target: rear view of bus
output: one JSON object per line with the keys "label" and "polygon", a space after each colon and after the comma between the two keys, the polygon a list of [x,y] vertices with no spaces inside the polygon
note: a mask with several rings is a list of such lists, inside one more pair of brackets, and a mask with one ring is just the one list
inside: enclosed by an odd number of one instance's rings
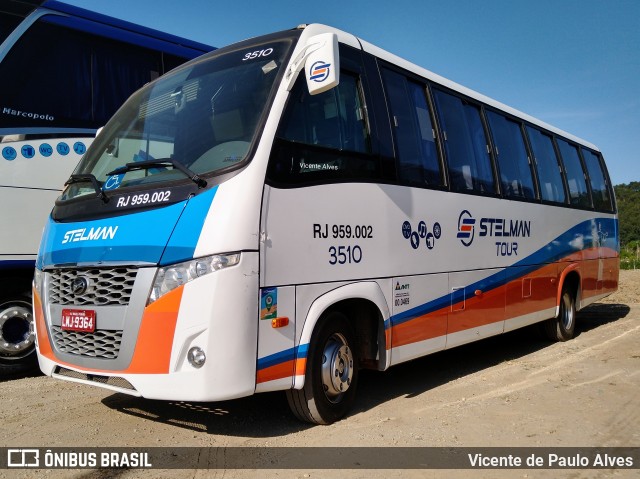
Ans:
{"label": "rear view of bus", "polygon": [[0,371],[24,369],[35,365],[34,337],[32,324],[31,287],[36,254],[44,223],[65,182],[92,141],[98,128],[104,125],[131,93],[170,69],[213,49],[208,46],[54,1],[10,1],[0,4],[0,163],[0,278]]}
{"label": "rear view of bus", "polygon": [[360,368],[383,370],[404,361],[539,322],[553,340],[568,340],[574,335],[576,311],[616,290],[618,278],[618,241],[615,202],[601,154],[596,147],[429,72],[339,30],[316,24],[240,42],[193,60],[137,91],[107,124],[86,153],[54,207],[42,237],[33,284],[39,365],[47,375],[147,398],[192,401],[224,400],[267,391],[284,390],[297,418],[326,425],[345,416],[355,399]]}

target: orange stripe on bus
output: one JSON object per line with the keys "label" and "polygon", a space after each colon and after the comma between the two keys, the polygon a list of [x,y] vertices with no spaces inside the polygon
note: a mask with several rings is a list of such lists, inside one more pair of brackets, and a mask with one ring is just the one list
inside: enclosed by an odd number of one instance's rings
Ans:
{"label": "orange stripe on bus", "polygon": [[55,360],[49,339],[45,322],[42,302],[37,290],[33,289],[33,300],[36,332],[40,354],[52,360]]}
{"label": "orange stripe on bus", "polygon": [[171,353],[179,309],[183,292],[185,286],[180,286],[145,308],[132,360],[128,368],[123,372],[135,374],[155,374],[168,373]]}
{"label": "orange stripe on bus", "polygon": [[257,383],[261,383],[269,381],[291,377],[295,375],[304,375],[306,366],[306,358],[300,358],[296,360],[290,360],[257,371]]}

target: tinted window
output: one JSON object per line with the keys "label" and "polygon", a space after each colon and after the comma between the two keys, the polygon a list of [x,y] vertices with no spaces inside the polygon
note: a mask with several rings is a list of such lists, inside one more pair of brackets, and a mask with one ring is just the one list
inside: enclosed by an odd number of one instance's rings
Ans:
{"label": "tinted window", "polygon": [[4,41],[21,22],[23,19],[21,16],[0,12],[0,44]]}
{"label": "tinted window", "polygon": [[292,93],[288,109],[279,130],[280,136],[285,139],[302,143],[327,147],[335,149],[362,152],[366,152],[368,148],[367,130],[364,119],[364,113],[358,88],[356,78],[345,73],[340,78],[339,86],[317,95],[310,95],[303,82],[299,82],[298,88]]}
{"label": "tinted window", "polygon": [[342,71],[340,77],[340,82],[337,87],[316,95],[309,95],[303,75],[298,79],[292,91],[276,135],[277,139],[270,162],[268,175],[272,181],[292,183],[365,178],[376,177],[379,173],[379,164],[370,157],[370,144],[364,106],[357,77]]}
{"label": "tinted window", "polygon": [[487,114],[495,146],[498,163],[501,186],[503,195],[507,197],[533,199],[535,195],[533,180],[526,148],[524,141],[520,124],[490,110]]}
{"label": "tinted window", "polygon": [[387,92],[396,148],[397,166],[398,177],[401,182],[413,185],[442,185],[442,177],[431,117],[426,98],[424,86],[409,81],[403,76],[389,70],[382,70]]}
{"label": "tinted window", "polygon": [[599,210],[612,211],[612,205],[610,192],[607,183],[600,157],[590,151],[583,148],[582,153],[589,176],[594,208]]}
{"label": "tinted window", "polygon": [[586,208],[591,207],[591,203],[586,184],[584,171],[579,156],[577,148],[573,145],[563,140],[558,139],[558,145],[565,169],[571,204],[580,207]]}
{"label": "tinted window", "polygon": [[566,203],[566,194],[564,188],[561,171],[551,137],[534,128],[527,127],[528,134],[533,153],[539,181],[541,198],[546,201],[561,203]]}
{"label": "tinted window", "polygon": [[492,194],[496,191],[488,148],[488,144],[481,118],[480,109],[475,105],[454,96],[435,89],[434,94],[445,141],[444,148],[448,164],[450,181],[452,190],[464,192],[475,192],[487,194]]}
{"label": "tinted window", "polygon": [[0,127],[62,127],[93,128],[102,126],[131,94],[146,83],[158,77],[161,70],[160,53],[40,21],[32,26],[13,47],[0,65],[0,70],[5,96],[2,107],[18,112],[25,112],[29,115],[3,113],[0,117]]}

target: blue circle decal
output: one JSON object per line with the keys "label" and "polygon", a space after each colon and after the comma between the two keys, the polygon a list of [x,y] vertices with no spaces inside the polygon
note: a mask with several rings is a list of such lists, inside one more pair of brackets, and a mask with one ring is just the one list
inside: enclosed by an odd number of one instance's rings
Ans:
{"label": "blue circle decal", "polygon": [[405,221],[402,226],[402,233],[405,239],[409,239],[410,235],[411,236],[412,231],[411,224],[408,222],[410,221]]}
{"label": "blue circle decal", "polygon": [[410,238],[411,246],[414,248],[412,249],[416,249],[419,247],[420,239],[420,238],[417,232],[412,232],[410,236]]}
{"label": "blue circle decal", "polygon": [[433,227],[433,233],[436,239],[439,239],[441,236],[441,227],[439,223],[437,222],[436,222]]}
{"label": "blue circle decal", "polygon": [[418,233],[420,237],[421,238],[425,238],[427,234],[427,227],[425,222],[424,221],[420,221],[418,225]]}
{"label": "blue circle decal", "polygon": [[13,161],[17,156],[17,154],[16,150],[12,147],[6,147],[2,149],[2,154],[5,159],[9,161]]}
{"label": "blue circle decal", "polygon": [[70,149],[68,144],[64,142],[61,142],[57,144],[56,149],[59,154],[63,156],[65,156],[69,153]]}
{"label": "blue circle decal", "polygon": [[86,147],[84,143],[78,141],[73,145],[73,149],[76,154],[81,155],[85,153],[86,149]]}
{"label": "blue circle decal", "polygon": [[21,149],[21,153],[23,157],[29,159],[34,157],[36,151],[34,147],[30,145],[23,145]]}
{"label": "blue circle decal", "polygon": [[53,148],[47,143],[42,143],[39,147],[39,151],[41,155],[45,157],[49,157],[51,156],[53,152]]}

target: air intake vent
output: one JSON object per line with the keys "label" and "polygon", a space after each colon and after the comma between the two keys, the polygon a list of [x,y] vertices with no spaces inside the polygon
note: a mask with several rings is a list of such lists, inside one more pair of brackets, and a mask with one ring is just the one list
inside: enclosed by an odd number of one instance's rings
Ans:
{"label": "air intake vent", "polygon": [[128,305],[138,269],[122,267],[123,268],[77,270],[65,269],[53,271],[47,274],[50,302],[54,304],[66,305],[89,306]]}
{"label": "air intake vent", "polygon": [[98,330],[92,333],[69,331],[64,331],[58,326],[52,326],[51,330],[56,348],[61,352],[82,356],[106,359],[116,359],[118,356],[122,339],[122,331]]}
{"label": "air intake vent", "polygon": [[95,375],[82,373],[58,366],[54,369],[54,375],[62,376],[75,379],[104,384],[123,389],[134,390],[136,389],[125,379],[120,377]]}

